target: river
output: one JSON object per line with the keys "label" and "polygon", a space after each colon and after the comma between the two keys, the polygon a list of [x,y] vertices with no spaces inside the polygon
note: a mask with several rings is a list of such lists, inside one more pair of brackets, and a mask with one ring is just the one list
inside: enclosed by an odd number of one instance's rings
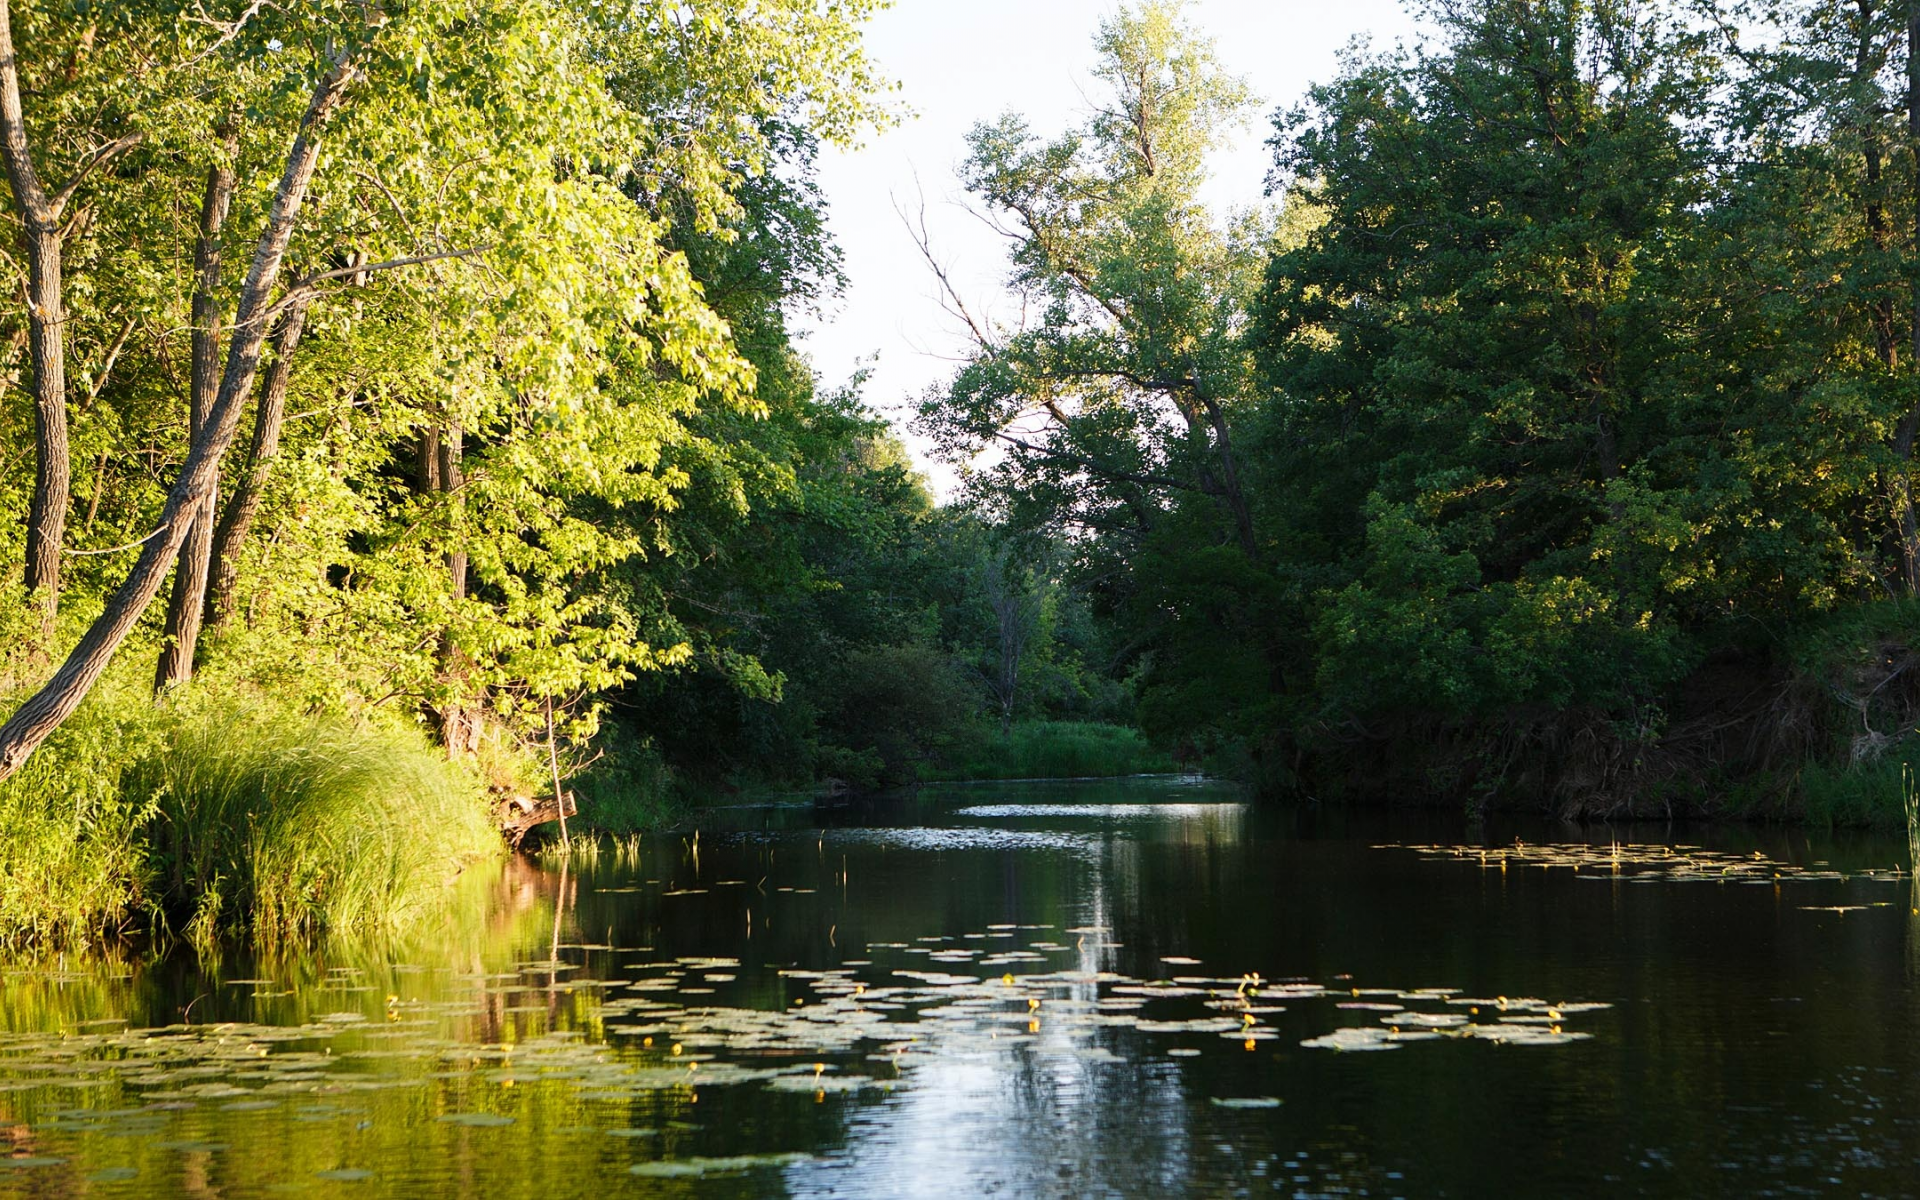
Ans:
{"label": "river", "polygon": [[113,953],[0,964],[0,1197],[475,1196],[927,1196],[1913,1194],[1920,1153],[1920,920],[1895,840],[1735,828],[1601,827],[1249,806],[1217,783],[1149,780],[947,787],[883,805],[743,807],[567,865],[519,860],[468,879],[431,933],[396,944],[341,943],[276,956]]}

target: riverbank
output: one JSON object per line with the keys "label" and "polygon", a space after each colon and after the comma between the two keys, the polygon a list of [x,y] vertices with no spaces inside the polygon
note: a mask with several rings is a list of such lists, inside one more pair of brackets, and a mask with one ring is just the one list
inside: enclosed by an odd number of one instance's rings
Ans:
{"label": "riverbank", "polygon": [[[207,945],[236,938],[285,943],[324,933],[389,935],[426,924],[446,905],[450,882],[469,867],[506,853],[485,775],[477,766],[452,762],[417,729],[302,714],[283,702],[190,691],[156,707],[137,681],[103,689],[0,793],[0,946],[81,947],[138,933]],[[1587,713],[1548,714],[1503,726],[1410,721],[1344,743],[1309,746],[1281,772],[1226,755],[1208,764],[1216,774],[1283,802],[1547,814],[1573,820],[1698,819],[1832,827],[1904,828],[1906,783],[1920,763],[1920,738],[1847,738],[1826,686],[1724,662],[1703,673],[1660,735],[1629,743],[1618,724]],[[1088,722],[1030,721],[973,740],[919,769],[922,784],[1111,778],[1170,773],[1178,764],[1133,727]],[[648,745],[610,740],[602,759],[570,784],[580,803],[572,832],[588,846],[698,819],[702,810],[765,796],[813,797],[832,790],[832,780],[797,789],[703,786],[675,774]],[[1877,699],[1870,720],[1896,721],[1906,658],[1880,649],[1879,672],[1855,681]]]}
{"label": "riverbank", "polygon": [[503,854],[500,832],[480,773],[449,760],[415,730],[305,714],[263,698],[215,698],[188,692],[155,706],[140,688],[103,688],[0,791],[0,945],[87,946],[137,930],[205,945],[239,934],[270,943],[327,931],[396,932],[429,921],[443,906],[448,884],[468,866]]}
{"label": "riverbank", "polygon": [[1113,777],[1171,772],[1177,769],[1172,755],[1152,745],[1139,730],[1126,726],[1094,722],[1037,720],[1017,722],[1004,734],[993,734],[986,740],[968,744],[950,762],[929,764],[920,771],[922,783]]}

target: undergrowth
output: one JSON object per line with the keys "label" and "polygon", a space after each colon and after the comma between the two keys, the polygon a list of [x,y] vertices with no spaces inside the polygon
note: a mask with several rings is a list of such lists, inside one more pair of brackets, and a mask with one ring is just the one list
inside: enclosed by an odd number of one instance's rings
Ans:
{"label": "undergrowth", "polygon": [[570,819],[578,830],[624,836],[655,829],[671,822],[686,806],[677,792],[674,774],[653,746],[645,743],[613,739],[600,758],[568,784],[575,795],[578,813]]}
{"label": "undergrowth", "polygon": [[130,718],[107,694],[83,706],[13,775],[0,784],[0,945],[82,946],[135,923],[152,900],[151,864],[145,852],[144,831],[153,816],[152,806],[131,803],[121,788],[125,764],[158,749],[163,735],[156,721]]}
{"label": "undergrowth", "polygon": [[80,947],[136,926],[185,934],[198,945],[243,932],[264,942],[325,931],[396,932],[437,912],[450,882],[467,864],[502,852],[482,779],[436,752],[418,730],[359,724],[344,716],[308,717],[266,698],[185,692],[159,705],[130,674],[110,679],[0,789],[0,945]]}
{"label": "undergrowth", "polygon": [[1016,723],[1004,738],[997,733],[966,745],[950,764],[922,770],[928,782],[974,780],[1106,777],[1174,771],[1172,758],[1151,746],[1139,731],[1126,726],[1089,722],[1059,721],[1030,721]]}

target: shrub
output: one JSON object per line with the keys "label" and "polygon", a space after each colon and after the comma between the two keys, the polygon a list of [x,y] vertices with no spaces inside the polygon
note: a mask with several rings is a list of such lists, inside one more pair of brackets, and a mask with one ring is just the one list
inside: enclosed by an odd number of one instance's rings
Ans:
{"label": "shrub", "polygon": [[150,896],[150,873],[142,830],[152,810],[129,803],[122,786],[125,764],[156,747],[161,735],[150,704],[127,705],[112,689],[102,689],[50,738],[19,770],[0,785],[0,944],[83,946],[133,922]]}
{"label": "shrub", "polygon": [[955,767],[927,772],[928,780],[1063,778],[1127,775],[1173,771],[1172,758],[1152,747],[1138,730],[1124,726],[1087,722],[1055,721],[1017,722],[1006,737],[994,736],[968,746]]}

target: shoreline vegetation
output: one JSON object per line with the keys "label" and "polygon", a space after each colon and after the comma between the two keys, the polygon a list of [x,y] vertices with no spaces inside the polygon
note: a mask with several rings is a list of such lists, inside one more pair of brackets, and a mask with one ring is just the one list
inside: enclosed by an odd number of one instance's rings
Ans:
{"label": "shoreline vegetation", "polygon": [[[1424,46],[1354,50],[1294,108],[1267,112],[1179,0],[1123,4],[1095,30],[1088,87],[1100,106],[1070,119],[985,114],[961,148],[966,203],[1007,238],[1016,327],[969,309],[923,223],[906,223],[972,346],[913,406],[912,430],[960,479],[940,502],[856,375],[821,380],[792,325],[846,287],[815,162],[903,116],[860,39],[870,0],[637,3],[617,22],[590,0],[235,7],[231,22],[194,3],[93,7],[0,0],[0,133],[9,285],[0,309],[0,945],[81,945],[133,928],[200,946],[430,926],[449,879],[502,855],[501,800],[576,797],[580,832],[628,838],[705,804],[782,790],[875,795],[923,782],[1207,770],[1266,798],[1558,813],[1909,826],[1920,715],[1920,34],[1890,9],[1790,0],[1753,12],[1709,0],[1422,4]],[[1269,197],[1231,213],[1206,204],[1210,151],[1264,116],[1275,156]]]}

